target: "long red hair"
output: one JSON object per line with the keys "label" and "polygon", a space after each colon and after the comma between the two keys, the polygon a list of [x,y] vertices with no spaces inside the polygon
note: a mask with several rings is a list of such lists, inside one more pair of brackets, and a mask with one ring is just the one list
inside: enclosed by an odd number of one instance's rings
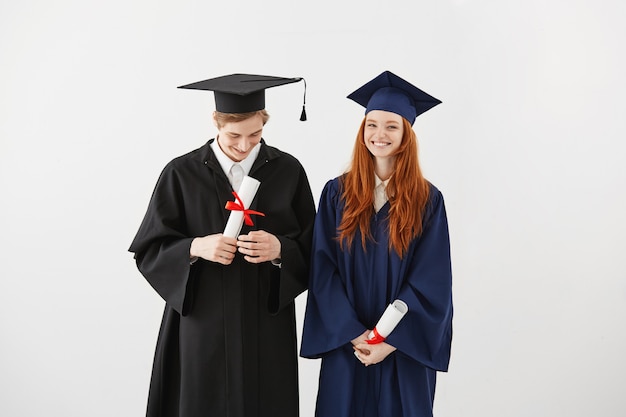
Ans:
{"label": "long red hair", "polygon": [[[410,123],[403,118],[403,135],[401,144],[396,155],[393,171],[386,189],[390,205],[388,216],[389,238],[389,250],[393,249],[401,258],[405,254],[411,241],[422,233],[422,221],[429,194],[429,185],[421,171],[418,155],[417,139]],[[342,199],[345,204],[343,215],[338,230],[338,239],[342,248],[351,246],[358,228],[361,234],[361,244],[365,250],[366,239],[372,239],[370,223],[374,210],[374,195],[375,182],[374,157],[367,148],[364,141],[365,117],[362,122],[357,136],[350,168],[342,177]]]}

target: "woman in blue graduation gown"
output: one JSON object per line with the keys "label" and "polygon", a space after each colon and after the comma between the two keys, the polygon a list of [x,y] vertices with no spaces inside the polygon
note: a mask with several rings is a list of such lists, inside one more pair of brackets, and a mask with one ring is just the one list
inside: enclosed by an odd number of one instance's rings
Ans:
{"label": "woman in blue graduation gown", "polygon": [[[348,96],[367,109],[356,140],[351,167],[345,174],[327,182],[321,195],[314,230],[311,271],[301,350],[301,357],[322,358],[316,412],[317,417],[431,417],[437,371],[448,371],[452,333],[452,313],[451,270],[448,227],[443,197],[439,190],[422,176],[419,166],[416,138],[411,126],[417,116],[441,102],[387,70]],[[408,312],[386,339],[378,343],[367,343],[368,337],[388,305],[398,298],[408,304]]]}

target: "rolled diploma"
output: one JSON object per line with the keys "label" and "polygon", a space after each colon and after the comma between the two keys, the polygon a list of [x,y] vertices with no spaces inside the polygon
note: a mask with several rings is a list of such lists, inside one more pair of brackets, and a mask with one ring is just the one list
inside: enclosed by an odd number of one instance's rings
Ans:
{"label": "rolled diploma", "polygon": [[[260,181],[246,175],[243,179],[238,192],[239,197],[244,205],[244,209],[248,209],[253,200],[260,185]],[[224,236],[236,238],[239,234],[243,225],[244,219],[244,212],[233,210],[231,212],[223,233]]]}
{"label": "rolled diploma", "polygon": [[[386,339],[403,317],[408,311],[408,307],[406,303],[401,300],[397,299],[387,307],[375,327],[380,336],[385,337]],[[371,339],[375,336],[372,330],[369,334],[368,338]]]}

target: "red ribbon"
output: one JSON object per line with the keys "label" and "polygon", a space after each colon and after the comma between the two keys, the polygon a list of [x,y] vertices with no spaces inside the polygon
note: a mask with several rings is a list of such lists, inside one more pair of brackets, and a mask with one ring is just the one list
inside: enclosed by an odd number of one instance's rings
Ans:
{"label": "red ribbon", "polygon": [[375,328],[371,331],[374,333],[374,337],[365,341],[368,344],[377,344],[383,342],[386,338],[379,334],[376,328]]}
{"label": "red ribbon", "polygon": [[253,222],[249,214],[261,215],[259,216],[265,216],[265,214],[254,210],[246,209],[242,201],[238,195],[234,190],[232,193],[234,195],[237,202],[229,201],[226,203],[225,208],[232,211],[243,211],[245,224],[248,226],[253,226]]}

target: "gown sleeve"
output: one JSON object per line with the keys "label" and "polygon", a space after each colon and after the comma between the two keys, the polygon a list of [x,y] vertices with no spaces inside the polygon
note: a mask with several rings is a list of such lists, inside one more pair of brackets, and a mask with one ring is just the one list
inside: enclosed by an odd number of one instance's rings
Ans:
{"label": "gown sleeve", "polygon": [[367,329],[359,320],[347,293],[345,282],[339,273],[337,254],[339,250],[338,243],[335,238],[337,233],[338,206],[339,194],[336,180],[328,182],[322,191],[314,226],[310,281],[305,314],[300,356],[308,358],[317,358],[348,343]]}
{"label": "gown sleeve", "polygon": [[183,203],[180,182],[174,169],[169,164],[161,174],[153,192],[147,211],[136,235],[129,249],[133,253],[139,270],[149,283],[166,302],[170,306],[180,314],[185,315],[189,311],[191,302],[187,292],[191,279],[191,269],[189,251],[193,238],[188,236],[185,232]]}
{"label": "gown sleeve", "polygon": [[406,302],[409,308],[408,312],[391,334],[387,338],[386,342],[394,346],[401,352],[431,368],[440,371],[447,371],[450,358],[453,308],[452,301],[452,279],[448,225],[443,197],[437,188],[432,187],[430,204],[427,208],[423,232],[410,253],[410,261],[407,267],[407,279],[400,288],[398,298]]}
{"label": "gown sleeve", "polygon": [[277,236],[281,244],[281,266],[279,270],[279,280],[272,292],[275,296],[270,298],[275,302],[270,301],[269,308],[271,314],[275,314],[293,302],[296,297],[307,289],[313,227],[315,216],[315,207],[309,183],[304,169],[300,168],[299,178],[292,204],[293,210],[297,219],[298,226],[291,233]]}

